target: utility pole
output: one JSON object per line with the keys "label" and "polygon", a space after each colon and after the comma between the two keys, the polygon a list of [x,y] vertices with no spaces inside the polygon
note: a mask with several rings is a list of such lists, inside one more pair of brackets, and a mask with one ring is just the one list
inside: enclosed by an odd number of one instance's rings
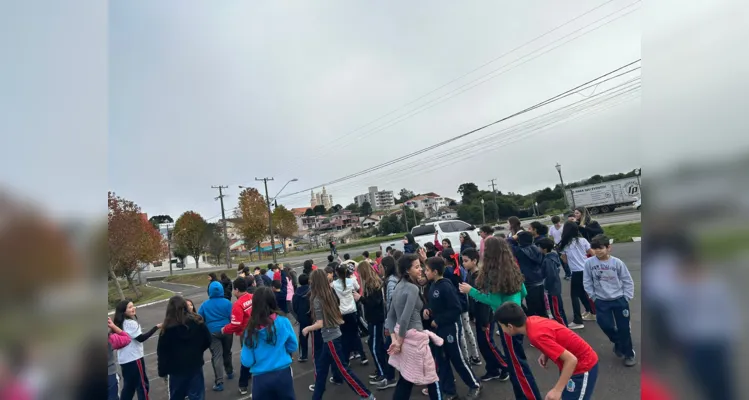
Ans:
{"label": "utility pole", "polygon": [[269,229],[271,245],[271,250],[273,259],[273,263],[276,264],[277,262],[277,258],[275,248],[275,243],[273,231],[273,222],[272,217],[271,202],[268,193],[267,181],[273,181],[275,178],[266,178],[258,179],[260,178],[255,178],[256,181],[263,181],[265,190],[266,197],[266,201],[269,215]]}
{"label": "utility pole", "polygon": [[173,273],[172,262],[171,241],[172,237],[171,236],[171,232],[169,224],[167,224],[167,231],[168,251],[168,259],[169,265],[170,277]]}
{"label": "utility pole", "polygon": [[226,258],[227,268],[230,269],[232,268],[230,255],[229,244],[227,229],[227,224],[225,216],[225,211],[224,206],[223,199],[225,195],[223,193],[223,189],[228,188],[228,186],[224,186],[218,185],[220,186],[212,186],[212,188],[219,190],[219,196],[214,199],[216,200],[220,200],[221,208],[221,212],[223,224],[223,230],[226,247]]}
{"label": "utility pole", "polygon": [[489,185],[493,188],[492,189],[494,196],[494,201],[496,205],[497,203],[497,197],[496,186],[495,184],[496,178],[494,178],[489,181],[491,184]]}
{"label": "utility pole", "polygon": [[[567,198],[566,194],[566,190],[561,171],[561,167],[562,167],[558,162],[555,166],[555,167],[558,172],[558,174],[560,179],[561,187],[563,194],[563,198],[569,210],[570,207],[569,201]],[[572,207],[574,208],[574,194],[570,192],[570,196],[571,198],[573,203]]]}
{"label": "utility pole", "polygon": [[407,215],[406,211],[407,211],[405,203],[403,203],[403,209],[405,225],[406,232],[409,232],[408,227],[408,222]]}

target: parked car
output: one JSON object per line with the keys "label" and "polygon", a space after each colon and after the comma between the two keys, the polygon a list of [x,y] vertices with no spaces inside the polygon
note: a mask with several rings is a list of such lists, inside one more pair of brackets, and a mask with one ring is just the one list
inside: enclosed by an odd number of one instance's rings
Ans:
{"label": "parked car", "polygon": [[634,204],[634,206],[636,210],[640,210],[641,206],[641,198],[637,198],[637,199]]}
{"label": "parked car", "polygon": [[185,267],[184,263],[177,258],[174,258],[170,260],[171,262],[171,264],[175,264],[176,268],[184,269]]}
{"label": "parked car", "polygon": [[[412,228],[411,232],[417,244],[421,246],[428,242],[433,242],[435,238],[435,231],[437,234],[437,238],[440,242],[447,237],[455,248],[460,248],[459,234],[466,231],[475,243],[480,243],[479,229],[472,225],[460,220],[448,220],[446,221],[437,221],[425,223]],[[380,248],[384,254],[387,247],[391,247],[402,251],[404,247],[401,237],[397,236],[391,241],[381,243]]]}

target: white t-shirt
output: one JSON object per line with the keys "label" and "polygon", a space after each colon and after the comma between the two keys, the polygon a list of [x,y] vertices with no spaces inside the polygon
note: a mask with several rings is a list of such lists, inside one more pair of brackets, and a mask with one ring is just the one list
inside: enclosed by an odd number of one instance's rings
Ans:
{"label": "white t-shirt", "polygon": [[589,242],[584,238],[580,237],[575,239],[561,251],[566,255],[568,264],[572,272],[576,272],[583,271],[585,263],[587,259],[587,251],[591,249]]}
{"label": "white t-shirt", "polygon": [[356,311],[355,301],[353,297],[353,292],[359,290],[358,282],[354,279],[350,278],[346,278],[346,287],[344,290],[342,281],[340,279],[336,279],[333,283],[333,287],[340,300],[340,305],[339,307],[342,314],[349,314]]}
{"label": "white t-shirt", "polygon": [[553,239],[555,243],[556,244],[557,244],[561,241],[562,229],[558,229],[552,224],[549,228],[549,234]]}
{"label": "white t-shirt", "polygon": [[123,323],[123,331],[131,337],[131,342],[123,348],[118,350],[118,361],[120,365],[140,359],[144,357],[143,343],[137,341],[134,339],[142,333],[141,327],[137,321],[130,319],[125,319]]}

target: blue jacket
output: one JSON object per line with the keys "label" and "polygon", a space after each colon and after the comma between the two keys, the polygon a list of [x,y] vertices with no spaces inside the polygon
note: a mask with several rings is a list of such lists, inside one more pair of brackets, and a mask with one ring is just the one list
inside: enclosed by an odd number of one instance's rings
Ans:
{"label": "blue jacket", "polygon": [[255,340],[255,348],[249,348],[246,343],[246,335],[242,338],[241,360],[241,364],[250,369],[251,374],[258,375],[287,368],[291,365],[292,361],[291,354],[297,350],[298,346],[298,342],[297,335],[294,331],[291,323],[288,318],[281,316],[276,316],[274,323],[275,339],[274,344],[269,343],[267,338],[268,330],[264,328],[258,331]]}
{"label": "blue jacket", "polygon": [[209,285],[208,291],[209,295],[209,299],[200,306],[198,313],[204,320],[206,325],[211,333],[220,332],[223,327],[230,323],[232,306],[232,303],[224,297],[224,289],[221,283],[217,281],[213,281]]}

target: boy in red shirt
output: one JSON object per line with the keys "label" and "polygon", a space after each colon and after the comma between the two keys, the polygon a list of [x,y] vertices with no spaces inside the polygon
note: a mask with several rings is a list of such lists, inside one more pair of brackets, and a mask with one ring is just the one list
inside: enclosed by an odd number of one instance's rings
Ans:
{"label": "boy in red shirt", "polygon": [[520,335],[526,335],[532,345],[542,352],[538,360],[539,364],[545,368],[549,359],[559,367],[560,377],[552,389],[547,394],[544,400],[588,400],[592,398],[598,374],[598,357],[594,350],[579,336],[571,330],[554,320],[535,316],[527,317],[520,306],[511,302],[506,302],[497,309],[495,317],[504,332],[511,336]]}
{"label": "boy in red shirt", "polygon": [[[233,293],[237,300],[232,306],[231,318],[230,323],[224,326],[221,330],[223,334],[234,334],[240,337],[240,344],[244,332],[249,322],[252,310],[252,294],[248,292],[248,281],[250,277],[245,278],[239,277],[233,283]],[[250,377],[249,368],[241,366],[240,370],[239,385],[240,394],[247,394]]]}

